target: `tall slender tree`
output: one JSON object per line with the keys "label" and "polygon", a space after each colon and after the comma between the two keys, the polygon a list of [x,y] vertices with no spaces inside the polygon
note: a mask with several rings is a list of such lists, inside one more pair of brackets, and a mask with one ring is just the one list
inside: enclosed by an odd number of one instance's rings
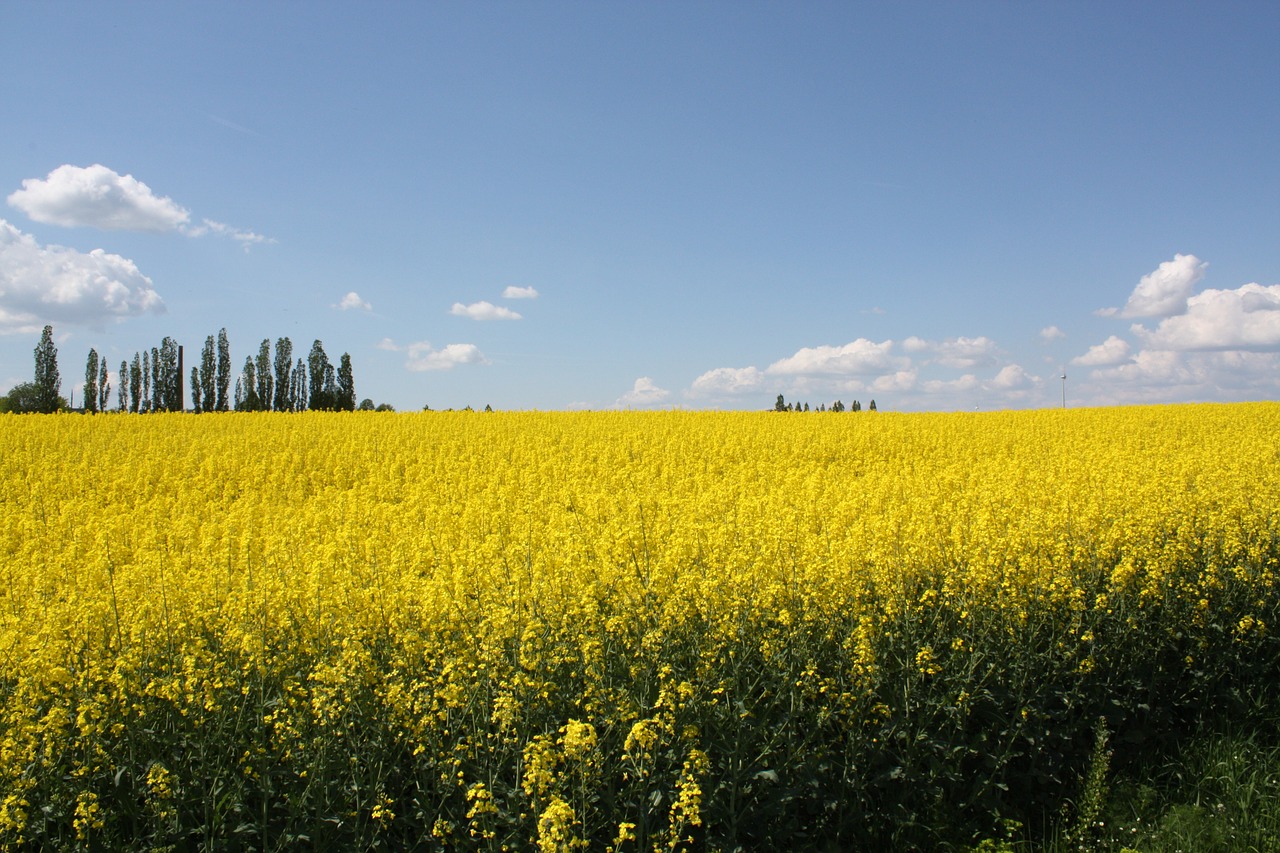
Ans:
{"label": "tall slender tree", "polygon": [[293,364],[292,357],[292,343],[288,337],[277,338],[275,346],[274,365],[274,386],[273,408],[278,411],[286,411],[292,409],[292,403],[290,383],[290,375]]}
{"label": "tall slender tree", "polygon": [[271,358],[270,339],[265,339],[261,342],[255,366],[257,386],[258,407],[263,410],[270,410],[273,402],[273,382]]}
{"label": "tall slender tree", "polygon": [[[200,404],[197,408],[202,411],[209,412],[216,410],[216,371],[215,338],[211,335],[206,338],[201,357],[199,376],[199,386]],[[193,383],[193,399],[195,395],[195,387]]]}
{"label": "tall slender tree", "polygon": [[83,392],[84,402],[83,406],[86,413],[96,413],[98,409],[98,393],[99,357],[95,349],[91,348],[89,352],[86,365],[85,382]]}
{"label": "tall slender tree", "polygon": [[255,359],[250,356],[246,356],[241,376],[237,383],[236,406],[237,411],[259,411],[261,407],[257,391],[258,386],[256,374]]}
{"label": "tall slender tree", "polygon": [[190,382],[192,405],[193,413],[199,414],[203,411],[201,395],[200,374],[199,368],[193,364],[191,369]]}
{"label": "tall slender tree", "polygon": [[118,411],[124,413],[128,411],[130,396],[130,370],[127,360],[122,360],[119,373],[118,406]]}
{"label": "tall slender tree", "polygon": [[144,384],[143,379],[144,373],[139,354],[136,351],[129,368],[130,412],[140,413],[143,396]]}
{"label": "tall slender tree", "polygon": [[99,374],[97,386],[98,390],[98,412],[106,413],[109,400],[110,385],[109,380],[109,372],[105,356],[100,358],[99,369]]}
{"label": "tall slender tree", "polygon": [[152,404],[152,392],[153,372],[151,367],[150,354],[149,350],[143,350],[142,355],[143,393],[140,410],[143,412],[150,412]]}
{"label": "tall slender tree", "polygon": [[181,380],[178,363],[178,344],[171,336],[166,336],[162,341],[160,350],[161,356],[161,408],[165,411],[181,411],[183,407],[183,402],[181,398]]}
{"label": "tall slender tree", "polygon": [[60,406],[60,388],[61,380],[57,362],[57,349],[53,342],[51,325],[46,325],[43,329],[40,341],[34,351],[35,360],[36,412],[51,413],[57,411]]}
{"label": "tall slender tree", "polygon": [[290,383],[292,406],[295,411],[306,411],[308,404],[308,387],[306,366],[303,359],[299,356],[290,378]]}
{"label": "tall slender tree", "polygon": [[327,410],[332,408],[332,401],[326,397],[326,388],[325,384],[326,373],[332,369],[320,339],[314,341],[307,360],[308,366],[308,379],[309,393],[308,408],[315,410]]}
{"label": "tall slender tree", "polygon": [[226,328],[222,327],[218,333],[217,348],[217,374],[215,410],[222,412],[228,411],[230,402],[228,395],[232,369],[229,343]]}
{"label": "tall slender tree", "polygon": [[341,411],[354,411],[356,406],[356,396],[351,359],[348,353],[344,352],[340,360],[337,379],[337,403],[335,408]]}
{"label": "tall slender tree", "polygon": [[155,412],[161,411],[163,396],[162,371],[159,347],[151,347],[151,402],[150,411]]}

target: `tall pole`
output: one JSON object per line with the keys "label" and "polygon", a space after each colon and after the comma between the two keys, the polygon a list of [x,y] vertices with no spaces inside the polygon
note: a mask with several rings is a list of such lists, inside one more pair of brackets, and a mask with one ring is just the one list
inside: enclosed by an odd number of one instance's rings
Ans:
{"label": "tall pole", "polygon": [[1061,375],[1062,385],[1062,406],[1065,410],[1066,407],[1065,386],[1067,377],[1064,369]]}

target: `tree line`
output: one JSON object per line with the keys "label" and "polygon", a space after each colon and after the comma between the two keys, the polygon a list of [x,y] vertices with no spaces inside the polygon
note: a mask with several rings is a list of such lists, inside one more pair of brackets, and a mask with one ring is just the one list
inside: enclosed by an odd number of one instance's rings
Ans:
{"label": "tree line", "polygon": [[[782,394],[778,394],[773,411],[778,412],[807,412],[811,411],[809,403],[787,403]],[[842,412],[846,411],[857,412],[863,411],[861,403],[855,399],[847,408],[841,400],[837,400],[828,408],[825,403],[818,406],[814,411],[823,412],[827,411],[836,412]],[[868,411],[878,411],[874,398],[869,402]]]}
{"label": "tree line", "polygon": [[[232,363],[226,327],[208,336],[190,375],[190,410],[197,413],[234,411],[296,411],[313,410],[354,411],[357,405],[351,357],[344,351],[336,367],[331,363],[319,338],[314,341],[305,361],[300,357],[294,363],[292,341],[287,337],[277,338],[273,355],[270,339],[263,339],[256,356],[247,356],[232,389]],[[180,363],[183,349],[168,335],[157,346],[134,353],[132,360],[122,360],[117,375],[116,411],[138,413],[180,411],[184,410]],[[21,383],[0,399],[0,411],[50,413],[71,407],[60,393],[61,379],[51,325],[46,325],[35,351],[35,375],[32,382]],[[110,411],[111,387],[107,359],[91,347],[86,362],[82,411],[93,413]]]}

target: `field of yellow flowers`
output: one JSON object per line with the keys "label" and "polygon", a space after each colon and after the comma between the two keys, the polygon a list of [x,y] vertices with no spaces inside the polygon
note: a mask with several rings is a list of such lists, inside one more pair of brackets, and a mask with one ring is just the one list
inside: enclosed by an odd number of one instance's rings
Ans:
{"label": "field of yellow flowers", "polygon": [[1114,765],[1166,744],[1191,728],[1275,700],[1280,678],[1280,403],[963,414],[607,413],[361,413],[0,416],[0,846],[42,848],[557,850],[948,848],[988,836],[1002,820],[1039,826],[1080,785],[1099,724],[1111,733]]}

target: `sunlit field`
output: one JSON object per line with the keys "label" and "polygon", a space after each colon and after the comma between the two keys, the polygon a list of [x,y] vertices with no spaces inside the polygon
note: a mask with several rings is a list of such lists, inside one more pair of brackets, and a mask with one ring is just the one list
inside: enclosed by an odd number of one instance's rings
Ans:
{"label": "sunlit field", "polygon": [[1280,681],[1280,403],[965,414],[816,413],[365,413],[0,416],[0,712],[0,847],[86,848],[518,850],[959,849],[1010,830],[1033,835],[1072,815],[1104,739],[1113,771],[1206,726],[1227,725],[1274,701]]}

